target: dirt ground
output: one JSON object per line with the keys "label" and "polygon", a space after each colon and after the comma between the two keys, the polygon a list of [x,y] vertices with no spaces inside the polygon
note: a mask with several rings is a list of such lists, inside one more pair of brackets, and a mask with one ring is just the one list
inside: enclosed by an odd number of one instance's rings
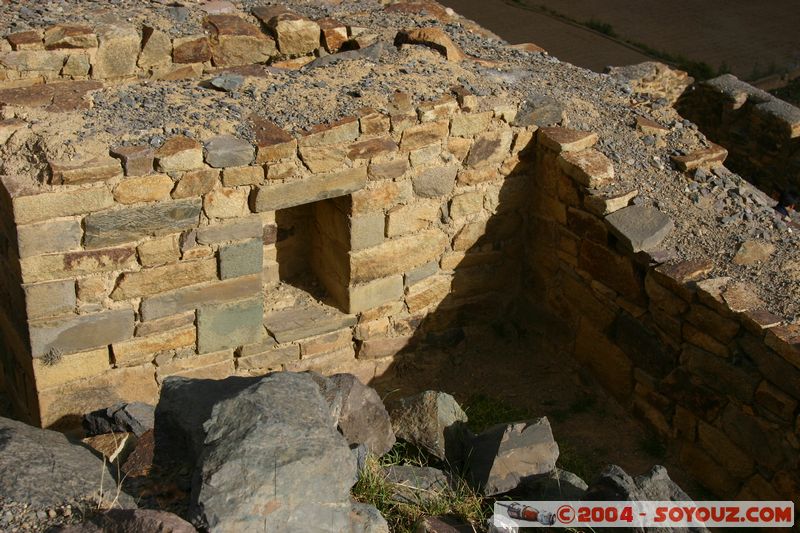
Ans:
{"label": "dirt ground", "polygon": [[594,32],[570,25],[537,11],[524,8],[543,6],[581,22],[592,20],[609,24],[620,37],[675,55],[682,55],[692,60],[706,62],[715,69],[724,63],[740,78],[750,79],[755,70],[765,76],[773,65],[776,69],[800,64],[800,40],[796,29],[800,26],[800,11],[795,0],[773,0],[769,2],[755,2],[744,0],[709,0],[702,2],[691,0],[641,0],[635,3],[623,0],[441,0],[445,5],[491,29],[502,37],[513,42],[532,41],[543,47],[560,59],[594,70],[600,70],[607,65],[624,65],[644,61],[643,56]]}
{"label": "dirt ground", "polygon": [[516,338],[513,333],[499,336],[477,332],[469,335],[456,348],[412,354],[390,370],[390,375],[373,384],[389,406],[401,398],[426,390],[439,390],[452,394],[466,410],[468,416],[475,410],[475,398],[487,397],[514,411],[532,417],[547,416],[561,451],[559,467],[576,472],[589,483],[607,464],[617,464],[633,476],[645,473],[657,463],[666,466],[671,477],[691,496],[697,499],[706,494],[676,463],[671,451],[664,449],[657,438],[602,389],[578,363],[543,339],[528,333]]}

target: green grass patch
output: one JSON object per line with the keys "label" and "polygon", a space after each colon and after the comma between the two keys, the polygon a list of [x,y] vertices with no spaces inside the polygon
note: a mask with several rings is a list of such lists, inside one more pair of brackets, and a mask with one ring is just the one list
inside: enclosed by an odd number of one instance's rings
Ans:
{"label": "green grass patch", "polygon": [[491,516],[493,500],[486,499],[458,476],[453,476],[453,486],[430,500],[415,502],[413,504],[396,502],[392,498],[393,491],[392,484],[387,481],[383,473],[383,467],[395,465],[440,466],[436,464],[430,464],[427,454],[406,443],[398,443],[386,454],[380,458],[369,456],[359,479],[351,491],[353,496],[357,501],[370,504],[376,507],[387,521],[392,532],[403,533],[413,533],[417,522],[424,516],[452,516],[472,525],[479,531],[483,529],[487,519]]}
{"label": "green grass patch", "polygon": [[470,397],[464,404],[464,409],[469,418],[468,425],[469,429],[475,433],[480,433],[490,427],[500,423],[508,423],[533,418],[533,414],[525,409],[518,408],[500,400],[481,394],[477,394]]}

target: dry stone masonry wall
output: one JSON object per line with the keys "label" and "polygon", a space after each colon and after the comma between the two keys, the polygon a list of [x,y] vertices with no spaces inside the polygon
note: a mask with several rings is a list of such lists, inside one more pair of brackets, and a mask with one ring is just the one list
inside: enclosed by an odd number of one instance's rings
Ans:
{"label": "dry stone masonry wall", "polygon": [[659,65],[647,65],[637,86],[635,72],[602,77],[559,62],[534,45],[511,46],[433,2],[312,6],[290,1],[292,9],[215,1],[185,9],[186,21],[171,26],[149,20],[161,11],[137,3],[124,23],[85,13],[52,17],[52,24],[9,32],[3,44],[0,137],[3,268],[0,313],[2,388],[14,401],[18,415],[45,426],[68,426],[85,413],[123,401],[154,402],[167,375],[221,379],[231,375],[261,375],[275,369],[355,372],[364,382],[379,376],[416,348],[458,343],[469,325],[514,319],[564,344],[617,397],[679,449],[681,460],[719,496],[780,499],[798,494],[800,355],[797,323],[767,311],[785,304],[763,284],[741,280],[724,251],[740,244],[735,225],[722,225],[713,214],[700,217],[720,239],[698,239],[694,222],[679,216],[691,201],[684,193],[685,171],[731,174],[721,165],[727,155],[666,106],[689,81]]}

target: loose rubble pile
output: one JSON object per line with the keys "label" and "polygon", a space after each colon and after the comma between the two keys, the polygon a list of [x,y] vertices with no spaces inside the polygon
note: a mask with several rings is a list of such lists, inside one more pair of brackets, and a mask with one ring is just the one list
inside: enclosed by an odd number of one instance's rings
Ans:
{"label": "loose rubble pile", "polygon": [[[429,391],[401,400],[389,415],[375,391],[347,373],[326,377],[313,373],[277,372],[261,378],[231,378],[219,381],[170,378],[155,412],[142,405],[122,405],[87,414],[84,420],[88,432],[142,429],[137,450],[123,457],[97,447],[96,436],[85,439],[114,466],[128,472],[140,447],[149,448],[146,434],[155,432],[155,449],[150,451],[151,467],[172,462],[188,464],[191,471],[190,505],[181,512],[193,525],[162,509],[136,509],[137,487],[107,471],[107,498],[80,506],[64,502],[88,502],[101,482],[101,469],[107,466],[85,445],[49,431],[0,418],[2,444],[0,462],[0,531],[40,531],[62,523],[64,533],[87,531],[246,531],[264,527],[271,531],[389,532],[385,521],[374,507],[353,501],[349,492],[363,469],[363,452],[378,457],[389,451],[396,437],[449,464],[448,471],[416,465],[391,465],[383,468],[394,501],[411,505],[442,496],[453,485],[459,472],[466,472],[467,480],[488,498],[507,494],[518,499],[690,500],[660,466],[634,480],[618,467],[611,465],[590,486],[571,473],[555,468],[559,451],[546,418],[501,424],[475,436],[466,427],[467,417],[450,394]],[[439,518],[430,516],[420,523],[420,530],[431,531]]]}

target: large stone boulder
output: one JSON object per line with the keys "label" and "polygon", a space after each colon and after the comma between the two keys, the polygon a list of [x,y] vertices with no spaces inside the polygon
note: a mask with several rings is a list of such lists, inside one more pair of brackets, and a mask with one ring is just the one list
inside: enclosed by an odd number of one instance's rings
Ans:
{"label": "large stone boulder", "polygon": [[474,438],[468,460],[468,480],[486,495],[494,495],[507,492],[516,488],[527,478],[551,472],[554,468],[559,454],[559,448],[554,439],[548,419],[544,417],[539,419],[493,426]]}
{"label": "large stone boulder", "polygon": [[82,444],[71,441],[61,433],[37,428],[5,418],[0,418],[0,498],[28,504],[34,507],[51,509],[66,501],[96,500],[110,504],[116,497],[119,507],[136,507],[133,499],[122,491],[117,498],[117,484],[111,470],[104,464],[103,460]]}
{"label": "large stone boulder", "polygon": [[210,417],[214,405],[226,399],[234,397],[244,389],[258,382],[260,378],[240,377],[234,376],[222,380],[194,379],[179,377],[167,377],[162,384],[161,395],[155,411],[155,420],[156,462],[165,457],[179,458],[188,463],[194,464],[202,451],[205,435],[203,425]]}
{"label": "large stone boulder", "polygon": [[351,516],[352,528],[349,533],[389,533],[389,528],[388,524],[377,508],[371,505],[363,503],[352,503]]}
{"label": "large stone boulder", "polygon": [[399,405],[391,413],[392,424],[396,437],[420,447],[439,459],[446,459],[452,464],[460,464],[463,457],[464,447],[470,436],[466,426],[467,416],[452,396],[446,393],[434,391],[426,391],[417,395],[401,400]]}
{"label": "large stone boulder", "polygon": [[206,434],[193,485],[190,515],[195,525],[212,532],[229,531],[332,532],[347,531],[351,526],[351,506],[349,490],[356,480],[356,464],[345,439],[331,424],[329,408],[312,376],[287,372],[280,372],[266,376],[250,386],[216,403],[204,427]]}
{"label": "large stone boulder", "polygon": [[395,443],[395,436],[390,418],[379,395],[374,389],[363,384],[353,374],[337,374],[330,377],[331,383],[341,392],[342,402],[341,409],[338,419],[338,427],[350,445],[364,444],[371,453],[380,456],[389,451]]}
{"label": "large stone boulder", "polygon": [[117,433],[130,432],[139,437],[154,427],[154,406],[140,402],[119,403],[107,408],[94,411],[84,416],[83,425],[87,435],[98,435],[113,432]]}
{"label": "large stone boulder", "polygon": [[525,479],[514,494],[514,498],[519,500],[532,501],[564,500],[575,501],[582,499],[588,487],[586,482],[578,476],[570,472],[555,467],[551,472]]}
{"label": "large stone boulder", "polygon": [[[620,467],[616,465],[609,465],[600,474],[596,480],[589,486],[582,499],[586,501],[678,501],[691,502],[692,500],[678,485],[671,480],[666,469],[662,466],[656,465],[646,474],[632,477]],[[663,532],[686,533],[704,533],[709,531],[705,528],[647,528],[648,532],[659,533]]]}

